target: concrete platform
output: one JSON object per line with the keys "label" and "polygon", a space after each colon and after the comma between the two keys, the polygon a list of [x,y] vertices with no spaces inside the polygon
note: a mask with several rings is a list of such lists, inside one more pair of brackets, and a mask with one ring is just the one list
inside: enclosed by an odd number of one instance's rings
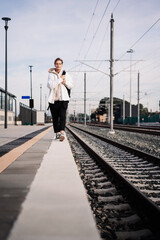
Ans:
{"label": "concrete platform", "polygon": [[[22,206],[22,210],[18,218],[13,227],[8,240],[82,240],[98,240],[100,237],[89,205],[84,187],[80,178],[67,138],[62,142],[53,140],[48,151],[44,156],[40,167],[31,185],[30,190]],[[41,151],[40,146],[35,149]],[[33,160],[36,153],[33,151]]]}
{"label": "concrete platform", "polygon": [[34,126],[28,125],[16,125],[18,126],[12,125],[8,125],[7,129],[5,129],[3,125],[0,125],[0,146],[1,146],[10,142],[18,138],[22,137],[35,131],[40,130],[48,126],[52,126],[52,124],[46,124],[42,126],[32,125]]}
{"label": "concrete platform", "polygon": [[[9,232],[13,226],[13,224],[19,214],[21,210],[22,203],[23,203],[30,189],[30,187],[33,181],[37,171],[39,168],[43,159],[43,157],[47,152],[49,148],[52,141],[53,135],[53,131],[50,131],[41,138],[37,136],[37,142],[31,146],[22,154],[14,161],[8,167],[8,163],[4,170],[0,174],[0,234],[0,240],[6,240]],[[9,146],[13,139],[13,135],[15,139],[19,137],[19,128],[22,136],[26,136],[26,134],[31,133],[37,131],[38,127],[24,126],[13,126],[4,130],[6,135],[0,136],[1,142],[3,142],[4,137],[8,134]],[[10,155],[10,160],[14,158],[14,154],[10,154],[17,149],[15,144],[14,150],[0,157],[0,166],[4,159],[2,158],[7,158],[8,154]],[[25,149],[23,144],[17,148]],[[28,139],[28,141],[33,143],[32,139]],[[3,151],[3,146],[0,147]]]}

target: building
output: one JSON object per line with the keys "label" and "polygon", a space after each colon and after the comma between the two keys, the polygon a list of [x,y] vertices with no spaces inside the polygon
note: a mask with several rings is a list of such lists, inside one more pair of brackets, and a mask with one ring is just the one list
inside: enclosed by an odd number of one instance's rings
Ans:
{"label": "building", "polygon": [[[7,97],[7,123],[10,124],[15,124],[15,123],[16,118],[15,120],[16,113],[15,108],[16,110],[16,96],[8,92]],[[2,88],[0,88],[0,125],[4,124],[5,118],[5,90]],[[14,108],[14,112],[13,110]]]}
{"label": "building", "polygon": [[[110,101],[109,97],[104,97],[106,98],[101,99],[99,103],[99,105],[95,112],[95,114],[92,113],[91,117],[92,121],[106,122],[109,123],[110,121]],[[114,123],[118,123],[120,118],[121,120],[123,117],[123,99],[121,99],[114,97],[113,100],[113,115]],[[127,101],[125,101],[125,118],[127,118],[129,117],[130,107],[130,103]],[[138,107],[137,105],[132,105],[132,118],[137,117]],[[141,110],[141,105],[140,108]]]}

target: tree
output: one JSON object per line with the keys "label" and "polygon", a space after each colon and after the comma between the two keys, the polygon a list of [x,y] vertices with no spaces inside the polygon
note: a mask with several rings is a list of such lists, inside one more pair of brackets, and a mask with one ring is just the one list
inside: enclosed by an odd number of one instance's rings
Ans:
{"label": "tree", "polygon": [[141,103],[140,105],[140,115],[142,116],[146,116],[144,115],[148,116],[148,108],[145,107],[145,109]]}

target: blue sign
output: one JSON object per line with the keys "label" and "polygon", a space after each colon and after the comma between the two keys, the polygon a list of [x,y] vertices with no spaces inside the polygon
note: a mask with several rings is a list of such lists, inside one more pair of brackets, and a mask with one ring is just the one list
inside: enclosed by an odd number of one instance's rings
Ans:
{"label": "blue sign", "polygon": [[22,99],[30,99],[30,96],[22,96]]}

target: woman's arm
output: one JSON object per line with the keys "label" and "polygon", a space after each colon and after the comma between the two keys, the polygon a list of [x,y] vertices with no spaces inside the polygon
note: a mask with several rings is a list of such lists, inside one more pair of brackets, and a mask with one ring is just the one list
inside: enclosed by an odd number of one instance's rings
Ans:
{"label": "woman's arm", "polygon": [[67,72],[65,76],[65,80],[64,84],[68,89],[72,89],[73,87],[73,83],[72,79],[68,73]]}
{"label": "woman's arm", "polygon": [[58,84],[62,83],[63,79],[61,78],[57,78],[57,76],[55,74],[51,73],[49,73],[48,78],[47,86],[50,90],[55,89],[58,85]]}

